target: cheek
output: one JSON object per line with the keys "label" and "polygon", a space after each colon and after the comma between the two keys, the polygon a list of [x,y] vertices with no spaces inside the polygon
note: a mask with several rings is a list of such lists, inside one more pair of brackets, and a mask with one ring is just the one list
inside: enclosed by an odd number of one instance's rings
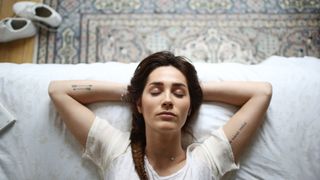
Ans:
{"label": "cheek", "polygon": [[190,101],[187,101],[183,103],[184,104],[180,106],[180,112],[181,114],[180,115],[181,121],[182,125],[181,123],[181,128],[184,126],[187,120],[189,114],[190,106]]}
{"label": "cheek", "polygon": [[143,95],[140,103],[138,106],[138,108],[139,112],[145,115],[148,113],[152,112],[154,108],[155,108],[158,103],[156,99],[154,98],[152,98],[146,95]]}
{"label": "cheek", "polygon": [[190,109],[190,100],[186,100],[186,101],[180,103],[180,107],[181,113],[185,114],[186,118]]}

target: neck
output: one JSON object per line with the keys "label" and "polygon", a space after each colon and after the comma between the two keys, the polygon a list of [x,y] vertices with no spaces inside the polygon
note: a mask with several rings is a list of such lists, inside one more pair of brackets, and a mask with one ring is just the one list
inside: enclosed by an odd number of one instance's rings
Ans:
{"label": "neck", "polygon": [[154,132],[154,130],[151,134],[151,132],[147,130],[146,133],[146,155],[148,159],[148,160],[153,167],[159,167],[159,168],[168,166],[168,164],[177,163],[185,160],[185,152],[182,147],[181,140],[181,132],[165,133]]}

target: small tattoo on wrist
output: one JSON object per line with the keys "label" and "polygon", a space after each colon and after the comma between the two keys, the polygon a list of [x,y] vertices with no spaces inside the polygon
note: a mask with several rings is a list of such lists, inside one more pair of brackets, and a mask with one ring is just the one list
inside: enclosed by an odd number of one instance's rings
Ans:
{"label": "small tattoo on wrist", "polygon": [[72,85],[72,89],[75,91],[81,90],[85,90],[90,91],[92,89],[92,85]]}

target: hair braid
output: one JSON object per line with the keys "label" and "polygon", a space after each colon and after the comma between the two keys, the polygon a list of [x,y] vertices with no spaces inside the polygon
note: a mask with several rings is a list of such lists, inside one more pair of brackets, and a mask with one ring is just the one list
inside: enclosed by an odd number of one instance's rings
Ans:
{"label": "hair braid", "polygon": [[145,149],[146,144],[145,127],[144,123],[140,122],[142,117],[135,117],[133,114],[132,128],[130,137],[131,141],[131,143],[132,155],[136,171],[138,175],[141,180],[148,180],[147,173],[146,173],[144,165],[145,165],[144,161]]}
{"label": "hair braid", "polygon": [[143,180],[148,180],[147,174],[144,167],[144,157],[145,151],[143,145],[139,143],[131,143],[132,153],[133,159],[135,166],[135,168],[140,179]]}

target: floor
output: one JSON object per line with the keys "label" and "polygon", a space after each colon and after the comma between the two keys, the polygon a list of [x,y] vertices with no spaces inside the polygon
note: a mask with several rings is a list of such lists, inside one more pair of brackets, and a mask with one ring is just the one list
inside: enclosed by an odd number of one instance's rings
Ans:
{"label": "floor", "polygon": [[[24,63],[32,63],[33,59],[36,41],[36,40],[35,36],[30,38],[22,39],[10,42],[4,43],[0,43],[0,62]],[[0,18],[1,20],[7,17],[11,17],[15,15],[14,14],[12,10],[12,7],[14,3],[20,1],[18,0],[0,0]],[[36,2],[41,2],[41,0],[30,0]]]}

